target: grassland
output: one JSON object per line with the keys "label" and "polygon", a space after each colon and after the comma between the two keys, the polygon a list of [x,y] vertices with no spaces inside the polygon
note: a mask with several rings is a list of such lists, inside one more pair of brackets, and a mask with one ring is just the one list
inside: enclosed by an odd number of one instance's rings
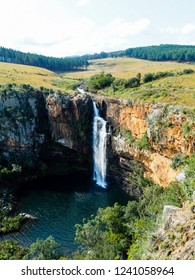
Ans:
{"label": "grassland", "polygon": [[195,108],[195,74],[191,74],[189,75],[185,75],[165,78],[151,82],[146,84],[142,84],[140,87],[131,89],[126,89],[119,91],[114,92],[111,88],[99,92],[99,94],[112,97],[113,98],[123,98],[131,100],[141,100],[153,102],[159,102],[171,104],[176,104],[191,108]]}
{"label": "grassland", "polygon": [[[34,87],[41,87],[51,88],[55,90],[62,90],[70,93],[74,92],[77,85],[83,80],[88,80],[92,75],[102,72],[111,73],[114,77],[127,79],[134,77],[139,73],[141,73],[142,79],[145,74],[169,71],[174,72],[179,72],[189,68],[195,70],[195,64],[180,63],[174,62],[158,62],[129,58],[110,58],[106,59],[91,60],[89,69],[86,71],[63,73],[56,73],[42,68],[6,63],[0,63],[0,83],[29,84]],[[142,84],[139,88],[120,90],[122,91],[113,92],[112,87],[98,93],[116,98],[125,98],[133,100],[142,100],[167,103],[184,105],[188,107],[195,107],[195,74],[187,74],[189,75],[174,76],[160,79],[146,84]]]}
{"label": "grassland", "polygon": [[71,92],[74,87],[78,81],[78,79],[64,78],[61,75],[45,69],[43,68],[22,65],[9,63],[4,63],[0,62],[0,84],[9,83],[14,83],[18,85],[21,84],[29,84],[34,87],[38,88],[40,87],[51,88],[55,90],[66,90]]}
{"label": "grassland", "polygon": [[123,58],[111,58],[92,60],[90,61],[90,65],[88,71],[78,72],[73,72],[65,74],[64,77],[80,79],[86,79],[93,75],[101,72],[102,71],[111,73],[114,77],[118,78],[122,78],[126,79],[134,77],[139,73],[143,75],[147,73],[156,73],[162,71],[162,72],[167,71],[171,71],[176,72],[181,71],[187,68],[191,68],[191,69],[195,70],[195,65],[190,65],[185,63],[169,62],[157,62],[131,58],[127,58],[121,57]]}

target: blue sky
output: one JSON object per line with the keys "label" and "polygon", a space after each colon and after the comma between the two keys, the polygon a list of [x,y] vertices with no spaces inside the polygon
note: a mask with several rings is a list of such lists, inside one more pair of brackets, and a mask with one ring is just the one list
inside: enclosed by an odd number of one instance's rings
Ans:
{"label": "blue sky", "polygon": [[78,55],[97,52],[118,50],[130,47],[165,44],[163,43],[184,44],[188,44],[195,45],[195,0],[97,0],[0,0],[1,13],[0,18],[0,46],[8,47],[27,52],[30,52],[59,57],[73,55]]}

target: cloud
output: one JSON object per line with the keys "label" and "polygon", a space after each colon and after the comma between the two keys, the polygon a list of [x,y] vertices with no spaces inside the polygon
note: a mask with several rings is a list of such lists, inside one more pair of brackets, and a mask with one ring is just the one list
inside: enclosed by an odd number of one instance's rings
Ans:
{"label": "cloud", "polygon": [[149,19],[145,18],[138,20],[134,22],[129,22],[121,20],[123,19],[118,18],[110,22],[106,27],[107,31],[111,32],[109,33],[120,37],[132,36],[137,35],[141,33],[149,27],[150,23],[151,23]]}
{"label": "cloud", "polygon": [[172,35],[179,33],[180,33],[180,29],[181,28],[175,27],[167,26],[169,27],[164,27],[160,28],[160,32],[162,33],[171,34],[171,35],[174,34]]}
{"label": "cloud", "polygon": [[91,0],[78,0],[76,4],[76,7],[80,7],[85,5],[91,2]]}
{"label": "cloud", "polygon": [[94,21],[92,19],[84,17],[78,20],[71,21],[71,24],[68,24],[67,19],[64,23],[65,28],[59,28],[55,23],[46,21],[42,24],[35,22],[36,28],[34,29],[26,24],[26,31],[22,31],[23,36],[12,37],[14,40],[13,44],[22,51],[36,52],[51,56],[58,56],[79,55],[88,53],[92,53],[104,51],[111,51],[128,48],[132,37],[137,38],[147,30],[150,25],[150,20],[145,18],[133,22],[127,21],[117,18],[105,24],[99,25]]}
{"label": "cloud", "polygon": [[[151,23],[149,19],[145,18],[139,18],[136,20],[126,20],[121,18],[105,17],[104,20],[100,20],[90,13],[85,18],[75,7],[75,3],[81,7],[90,3],[92,0],[75,0],[71,7],[73,10],[65,9],[65,5],[67,1],[63,1],[64,8],[56,4],[59,1],[47,0],[34,0],[27,3],[29,1],[21,0],[23,5],[15,14],[18,2],[17,0],[12,0],[14,7],[10,12],[9,17],[3,12],[0,18],[0,26],[5,27],[0,29],[0,45],[20,50],[20,51],[37,53],[52,56],[64,56],[98,52],[105,51],[112,51],[129,47],[134,38],[136,40],[143,38],[140,34],[144,36],[145,32],[149,29]],[[44,13],[45,8],[44,3],[47,3],[48,10]],[[4,10],[7,10],[9,5],[5,3]],[[7,0],[8,2],[10,5],[11,0]]]}
{"label": "cloud", "polygon": [[181,30],[181,31],[183,35],[187,35],[192,33],[195,32],[195,24],[187,24],[184,26],[183,27]]}

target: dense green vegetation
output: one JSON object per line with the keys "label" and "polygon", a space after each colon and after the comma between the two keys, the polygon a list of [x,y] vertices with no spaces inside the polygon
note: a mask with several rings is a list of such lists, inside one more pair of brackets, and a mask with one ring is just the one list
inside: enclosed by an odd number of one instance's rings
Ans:
{"label": "dense green vegetation", "polygon": [[150,60],[157,61],[168,61],[189,62],[194,62],[195,60],[195,46],[185,45],[178,45],[166,44],[164,45],[143,47],[129,48],[125,50],[112,52],[105,52],[97,53],[90,55],[84,55],[83,57],[86,59],[90,60],[95,59],[99,59],[111,57],[121,57],[125,56],[135,58]]}
{"label": "dense green vegetation", "polygon": [[[142,177],[143,173],[139,165],[133,165],[133,177],[136,176],[134,181],[139,180],[139,184],[136,182],[142,189],[143,194],[139,199],[130,201],[126,206],[122,206],[116,203],[114,206],[103,209],[99,209],[96,215],[91,216],[91,218],[82,220],[84,224],[76,225],[76,240],[80,245],[79,250],[73,254],[72,259],[142,259],[147,258],[148,250],[148,243],[153,233],[160,222],[164,205],[173,205],[181,207],[183,201],[187,199],[191,199],[193,191],[195,190],[195,176],[194,172],[195,166],[195,155],[191,155],[188,159],[181,156],[173,158],[173,163],[177,167],[184,163],[186,164],[185,171],[186,176],[183,183],[173,183],[167,188],[163,188]],[[58,245],[52,237],[49,237],[45,240],[38,240],[27,248],[23,248],[18,242],[10,240],[5,240],[0,242],[0,259],[66,259]],[[17,230],[21,224],[22,220],[20,216],[13,217],[9,215],[9,210],[0,211],[1,215],[0,226],[2,234],[13,230]],[[21,172],[21,167],[14,165],[11,170],[5,167],[1,169],[1,183],[3,178],[7,182],[12,182],[13,176]],[[145,134],[136,145],[140,145],[140,149],[148,149],[148,142]],[[128,131],[121,131],[133,144],[137,142]],[[7,199],[5,195],[4,201]]]}
{"label": "dense green vegetation", "polygon": [[81,56],[59,58],[46,56],[18,51],[11,49],[0,47],[0,61],[3,62],[15,63],[40,67],[48,69],[55,71],[67,72],[68,71],[83,70],[89,65],[88,60],[97,59],[107,58],[112,57],[129,57],[149,60],[158,61],[166,61],[189,62],[195,62],[195,47],[187,45],[160,45],[158,46],[149,46],[145,47],[129,48],[125,50],[121,51],[109,52],[102,52],[98,54],[85,55]]}
{"label": "dense green vegetation", "polygon": [[113,74],[102,72],[98,74],[91,76],[88,82],[89,91],[90,90],[99,90],[111,87],[111,90],[114,92],[131,88],[136,88],[140,86],[142,84],[144,84],[167,77],[185,75],[194,73],[194,70],[190,69],[185,69],[182,71],[178,72],[164,71],[166,72],[149,73],[145,74],[141,82],[141,75],[139,72],[135,77],[128,79],[126,79],[116,78],[111,75]]}
{"label": "dense green vegetation", "polygon": [[55,71],[59,71],[63,72],[70,71],[81,70],[85,69],[88,65],[88,61],[85,58],[81,57],[71,57],[59,58],[51,57],[35,54],[29,53],[25,53],[11,49],[3,48],[5,47],[0,47],[0,62],[6,62],[20,64],[35,66],[44,68]]}
{"label": "dense green vegetation", "polygon": [[95,75],[90,78],[89,83],[89,88],[92,89],[98,90],[110,86],[115,79],[112,75],[108,73],[109,74],[105,74],[104,72],[100,72],[102,73]]}
{"label": "dense green vegetation", "polygon": [[26,248],[22,247],[17,241],[11,240],[5,240],[1,242],[0,243],[0,260],[48,260],[59,259],[60,255],[58,251],[56,250],[60,247],[59,246],[54,239],[50,236],[44,240],[37,239],[36,242],[31,244],[30,247]]}
{"label": "dense green vegetation", "polygon": [[185,168],[186,178],[183,183],[173,183],[167,188],[163,188],[150,182],[147,186],[143,187],[143,194],[138,201],[133,200],[128,202],[127,206],[121,206],[116,204],[112,207],[108,207],[104,209],[99,209],[96,216],[92,216],[89,220],[84,220],[82,225],[76,225],[76,241],[81,244],[80,251],[74,256],[83,259],[147,259],[148,245],[152,234],[161,221],[162,212],[164,205],[172,205],[181,207],[183,202],[187,199],[191,199],[192,193],[195,189],[195,177],[194,173],[195,165],[195,155],[192,155],[188,161],[187,167]]}

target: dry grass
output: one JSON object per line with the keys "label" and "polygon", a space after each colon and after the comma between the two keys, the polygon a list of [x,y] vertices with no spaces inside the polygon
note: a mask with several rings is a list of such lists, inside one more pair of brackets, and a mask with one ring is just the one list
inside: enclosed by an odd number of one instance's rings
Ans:
{"label": "dry grass", "polygon": [[43,86],[41,87],[56,89],[61,89],[65,90],[70,88],[68,87],[75,82],[74,80],[66,79],[65,80],[62,76],[55,73],[46,69],[32,66],[28,66],[17,64],[8,63],[4,63],[0,62],[0,82],[1,84],[6,83],[14,83],[18,85],[21,84],[29,84],[32,86],[37,88]]}
{"label": "dry grass", "polygon": [[195,74],[190,74],[186,75],[169,77],[154,81],[146,84],[142,84],[140,87],[136,88],[123,90],[114,92],[111,88],[107,90],[101,92],[102,95],[106,95],[111,96],[115,98],[123,98],[133,100],[143,100],[153,102],[160,102],[172,104],[177,104],[185,106],[191,108],[195,108]]}
{"label": "dry grass", "polygon": [[[133,77],[140,73],[141,73],[142,77],[147,73],[153,72],[168,71],[178,72],[188,68],[195,70],[195,65],[191,65],[183,63],[169,62],[155,62],[130,58],[108,58],[110,59],[92,60],[88,71],[77,72],[57,74],[51,71],[41,68],[36,67],[5,63],[0,63],[0,83],[29,84],[34,87],[42,87],[51,88],[55,90],[60,89],[69,92],[74,92],[74,86],[79,83],[79,79],[86,79],[93,75],[102,71],[112,73],[114,77],[127,78]],[[108,89],[102,92],[103,95],[108,95],[116,98],[139,99],[149,101],[161,102],[184,105],[190,107],[195,107],[195,74],[187,74],[189,75],[173,76],[157,80],[147,84],[142,84],[139,88],[129,89],[119,92],[113,92],[112,89]]]}
{"label": "dry grass", "polygon": [[136,76],[139,72],[143,76],[147,73],[154,73],[162,71],[171,71],[175,72],[185,70],[183,69],[190,68],[195,70],[195,65],[190,65],[185,63],[169,62],[157,62],[138,59],[130,58],[126,58],[111,58],[92,60],[90,61],[90,65],[88,71],[78,72],[74,72],[65,74],[64,77],[75,78],[77,79],[80,78],[86,79],[93,75],[101,72],[102,71],[111,73],[114,76],[118,78],[123,78],[127,79]]}

